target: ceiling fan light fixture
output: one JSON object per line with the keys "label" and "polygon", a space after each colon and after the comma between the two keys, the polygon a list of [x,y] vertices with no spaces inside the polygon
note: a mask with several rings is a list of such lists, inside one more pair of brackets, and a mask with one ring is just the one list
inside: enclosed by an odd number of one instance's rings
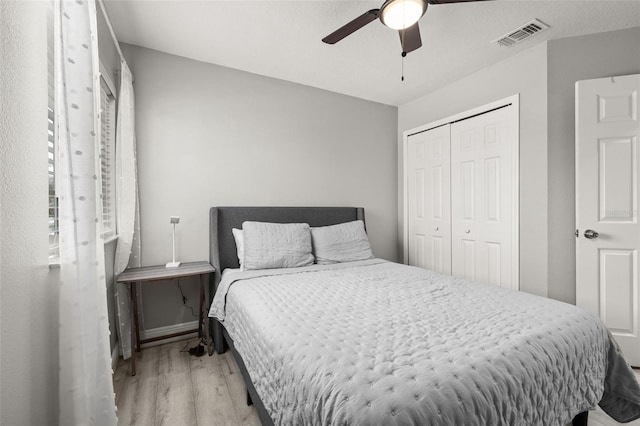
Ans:
{"label": "ceiling fan light fixture", "polygon": [[423,16],[427,8],[427,2],[423,0],[387,0],[381,8],[381,13],[380,20],[387,26],[396,30],[401,30],[412,26]]}

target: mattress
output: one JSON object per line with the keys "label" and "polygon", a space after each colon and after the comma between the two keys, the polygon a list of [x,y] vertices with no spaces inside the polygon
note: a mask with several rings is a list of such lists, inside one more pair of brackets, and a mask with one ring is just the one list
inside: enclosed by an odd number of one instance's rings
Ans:
{"label": "mattress", "polygon": [[601,321],[573,305],[439,274],[418,268],[376,259],[349,263],[286,269],[238,272],[225,275],[217,290],[209,314],[222,322],[245,364],[257,392],[275,424],[336,425],[566,425],[575,415],[600,403],[604,410],[619,420],[628,420],[640,415],[640,390],[632,373]]}

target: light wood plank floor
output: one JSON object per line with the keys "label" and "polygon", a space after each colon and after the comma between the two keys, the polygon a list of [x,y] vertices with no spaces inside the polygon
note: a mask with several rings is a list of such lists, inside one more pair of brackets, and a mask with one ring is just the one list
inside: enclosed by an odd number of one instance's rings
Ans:
{"label": "light wood plank floor", "polygon": [[259,426],[260,422],[253,406],[246,406],[246,391],[242,376],[230,352],[220,355],[196,357],[188,354],[188,348],[196,345],[197,341],[192,339],[187,346],[186,340],[144,349],[136,355],[136,376],[131,377],[128,372],[129,362],[121,360],[114,374],[114,383],[119,425],[142,425],[201,426],[228,425]]}
{"label": "light wood plank floor", "polygon": [[[255,408],[246,405],[246,391],[242,376],[234,359],[229,351],[222,355],[195,357],[188,354],[188,348],[196,345],[196,340],[190,340],[188,346],[186,341],[175,342],[142,350],[136,357],[137,375],[131,378],[128,373],[129,363],[121,360],[113,376],[117,404],[119,425],[133,425],[210,426],[225,425],[260,426]],[[610,418],[599,408],[589,413],[589,426],[611,426],[620,424]],[[632,426],[640,426],[640,419],[626,424]],[[640,370],[636,370],[636,375],[640,380]]]}

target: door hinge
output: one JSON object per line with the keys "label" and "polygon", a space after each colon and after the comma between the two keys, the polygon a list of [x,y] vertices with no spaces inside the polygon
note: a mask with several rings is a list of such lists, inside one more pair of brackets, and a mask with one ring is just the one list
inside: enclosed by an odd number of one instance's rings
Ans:
{"label": "door hinge", "polygon": [[579,231],[580,230],[576,229],[575,234],[576,238],[579,238]]}

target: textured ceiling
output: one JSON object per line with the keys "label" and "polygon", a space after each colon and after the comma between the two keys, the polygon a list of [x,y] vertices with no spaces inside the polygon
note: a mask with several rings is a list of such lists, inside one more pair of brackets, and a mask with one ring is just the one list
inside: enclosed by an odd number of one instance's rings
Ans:
{"label": "textured ceiling", "polygon": [[[545,40],[640,26],[640,1],[605,0],[601,1],[527,1],[505,0],[439,5],[431,5],[420,22],[423,47],[408,55],[404,61],[405,82],[401,82],[402,60],[398,33],[375,21],[333,46],[320,42],[322,38],[355,17],[370,9],[379,7],[382,1],[352,1],[340,0],[318,1],[274,1],[106,0],[105,4],[117,36],[120,41],[198,60],[333,91],[391,105],[400,105]],[[537,17],[552,28],[510,48],[499,47],[491,42],[503,34]]]}

